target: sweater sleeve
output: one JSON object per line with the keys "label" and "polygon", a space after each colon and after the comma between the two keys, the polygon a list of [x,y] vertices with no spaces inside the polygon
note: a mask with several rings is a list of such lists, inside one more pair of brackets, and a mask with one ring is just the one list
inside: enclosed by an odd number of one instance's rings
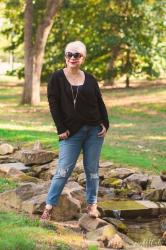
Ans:
{"label": "sweater sleeve", "polygon": [[100,111],[103,124],[105,127],[107,131],[109,127],[109,120],[107,110],[103,100],[102,95],[97,81],[95,78],[95,83],[96,83],[95,85],[96,89],[96,93],[98,102],[99,108]]}
{"label": "sweater sleeve", "polygon": [[59,134],[64,133],[67,129],[64,125],[61,116],[60,99],[60,92],[58,87],[57,80],[54,73],[53,73],[50,78],[48,83],[47,90],[47,95],[49,106],[50,111],[56,127],[57,129],[57,133]]}

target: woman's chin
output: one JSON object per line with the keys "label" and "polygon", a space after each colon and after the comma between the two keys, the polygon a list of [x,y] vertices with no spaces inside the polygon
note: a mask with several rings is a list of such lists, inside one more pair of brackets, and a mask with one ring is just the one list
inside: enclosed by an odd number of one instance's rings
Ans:
{"label": "woman's chin", "polygon": [[68,67],[73,68],[79,68],[79,65],[77,64],[68,64]]}

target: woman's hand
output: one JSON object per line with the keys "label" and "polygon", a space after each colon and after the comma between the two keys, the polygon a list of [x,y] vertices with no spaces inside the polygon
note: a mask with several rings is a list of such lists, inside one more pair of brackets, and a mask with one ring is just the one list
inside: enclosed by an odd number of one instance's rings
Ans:
{"label": "woman's hand", "polygon": [[59,138],[62,139],[67,139],[70,134],[69,130],[66,130],[64,133],[60,134],[59,133]]}
{"label": "woman's hand", "polygon": [[102,128],[102,130],[98,133],[98,137],[104,137],[105,136],[107,131],[104,125],[102,124],[100,124]]}

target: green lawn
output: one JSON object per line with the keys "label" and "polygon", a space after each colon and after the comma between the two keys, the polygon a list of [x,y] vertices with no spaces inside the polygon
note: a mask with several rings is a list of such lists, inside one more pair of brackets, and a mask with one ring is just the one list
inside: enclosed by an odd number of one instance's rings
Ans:
{"label": "green lawn", "polygon": [[[164,84],[150,86],[145,84],[141,87],[126,89],[106,89],[102,91],[103,95],[109,114],[110,124],[110,128],[105,139],[105,142],[102,151],[101,159],[105,159],[113,161],[116,164],[122,166],[131,166],[158,172],[166,167],[166,155],[165,151],[166,145],[166,90]],[[15,145],[31,146],[36,140],[40,140],[44,147],[48,149],[58,149],[58,138],[56,134],[55,129],[48,107],[46,96],[46,86],[42,86],[41,91],[41,104],[35,108],[28,105],[22,106],[19,103],[21,99],[22,88],[22,84],[14,79],[7,80],[5,76],[4,81],[2,77],[0,79],[0,108],[0,140],[3,141],[9,142]]]}
{"label": "green lawn", "polygon": [[4,178],[0,177],[0,193],[5,192],[3,191],[8,191],[8,190],[16,188],[18,186],[16,182],[13,181],[6,178]]}
{"label": "green lawn", "polygon": [[22,214],[17,214],[13,212],[8,212],[0,211],[0,249],[5,250],[64,250],[79,250],[83,240],[81,235],[77,233],[77,234],[68,229],[54,225],[48,224],[43,227],[42,228],[38,219],[31,219],[26,216]]}

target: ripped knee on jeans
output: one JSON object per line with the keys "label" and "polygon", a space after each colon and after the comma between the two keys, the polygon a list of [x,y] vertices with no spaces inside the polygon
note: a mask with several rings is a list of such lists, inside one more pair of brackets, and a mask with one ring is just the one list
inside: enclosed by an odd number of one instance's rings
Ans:
{"label": "ripped knee on jeans", "polygon": [[68,169],[64,169],[60,168],[57,173],[59,177],[66,177],[68,172]]}
{"label": "ripped knee on jeans", "polygon": [[90,173],[90,178],[93,179],[98,179],[99,178],[98,173]]}

